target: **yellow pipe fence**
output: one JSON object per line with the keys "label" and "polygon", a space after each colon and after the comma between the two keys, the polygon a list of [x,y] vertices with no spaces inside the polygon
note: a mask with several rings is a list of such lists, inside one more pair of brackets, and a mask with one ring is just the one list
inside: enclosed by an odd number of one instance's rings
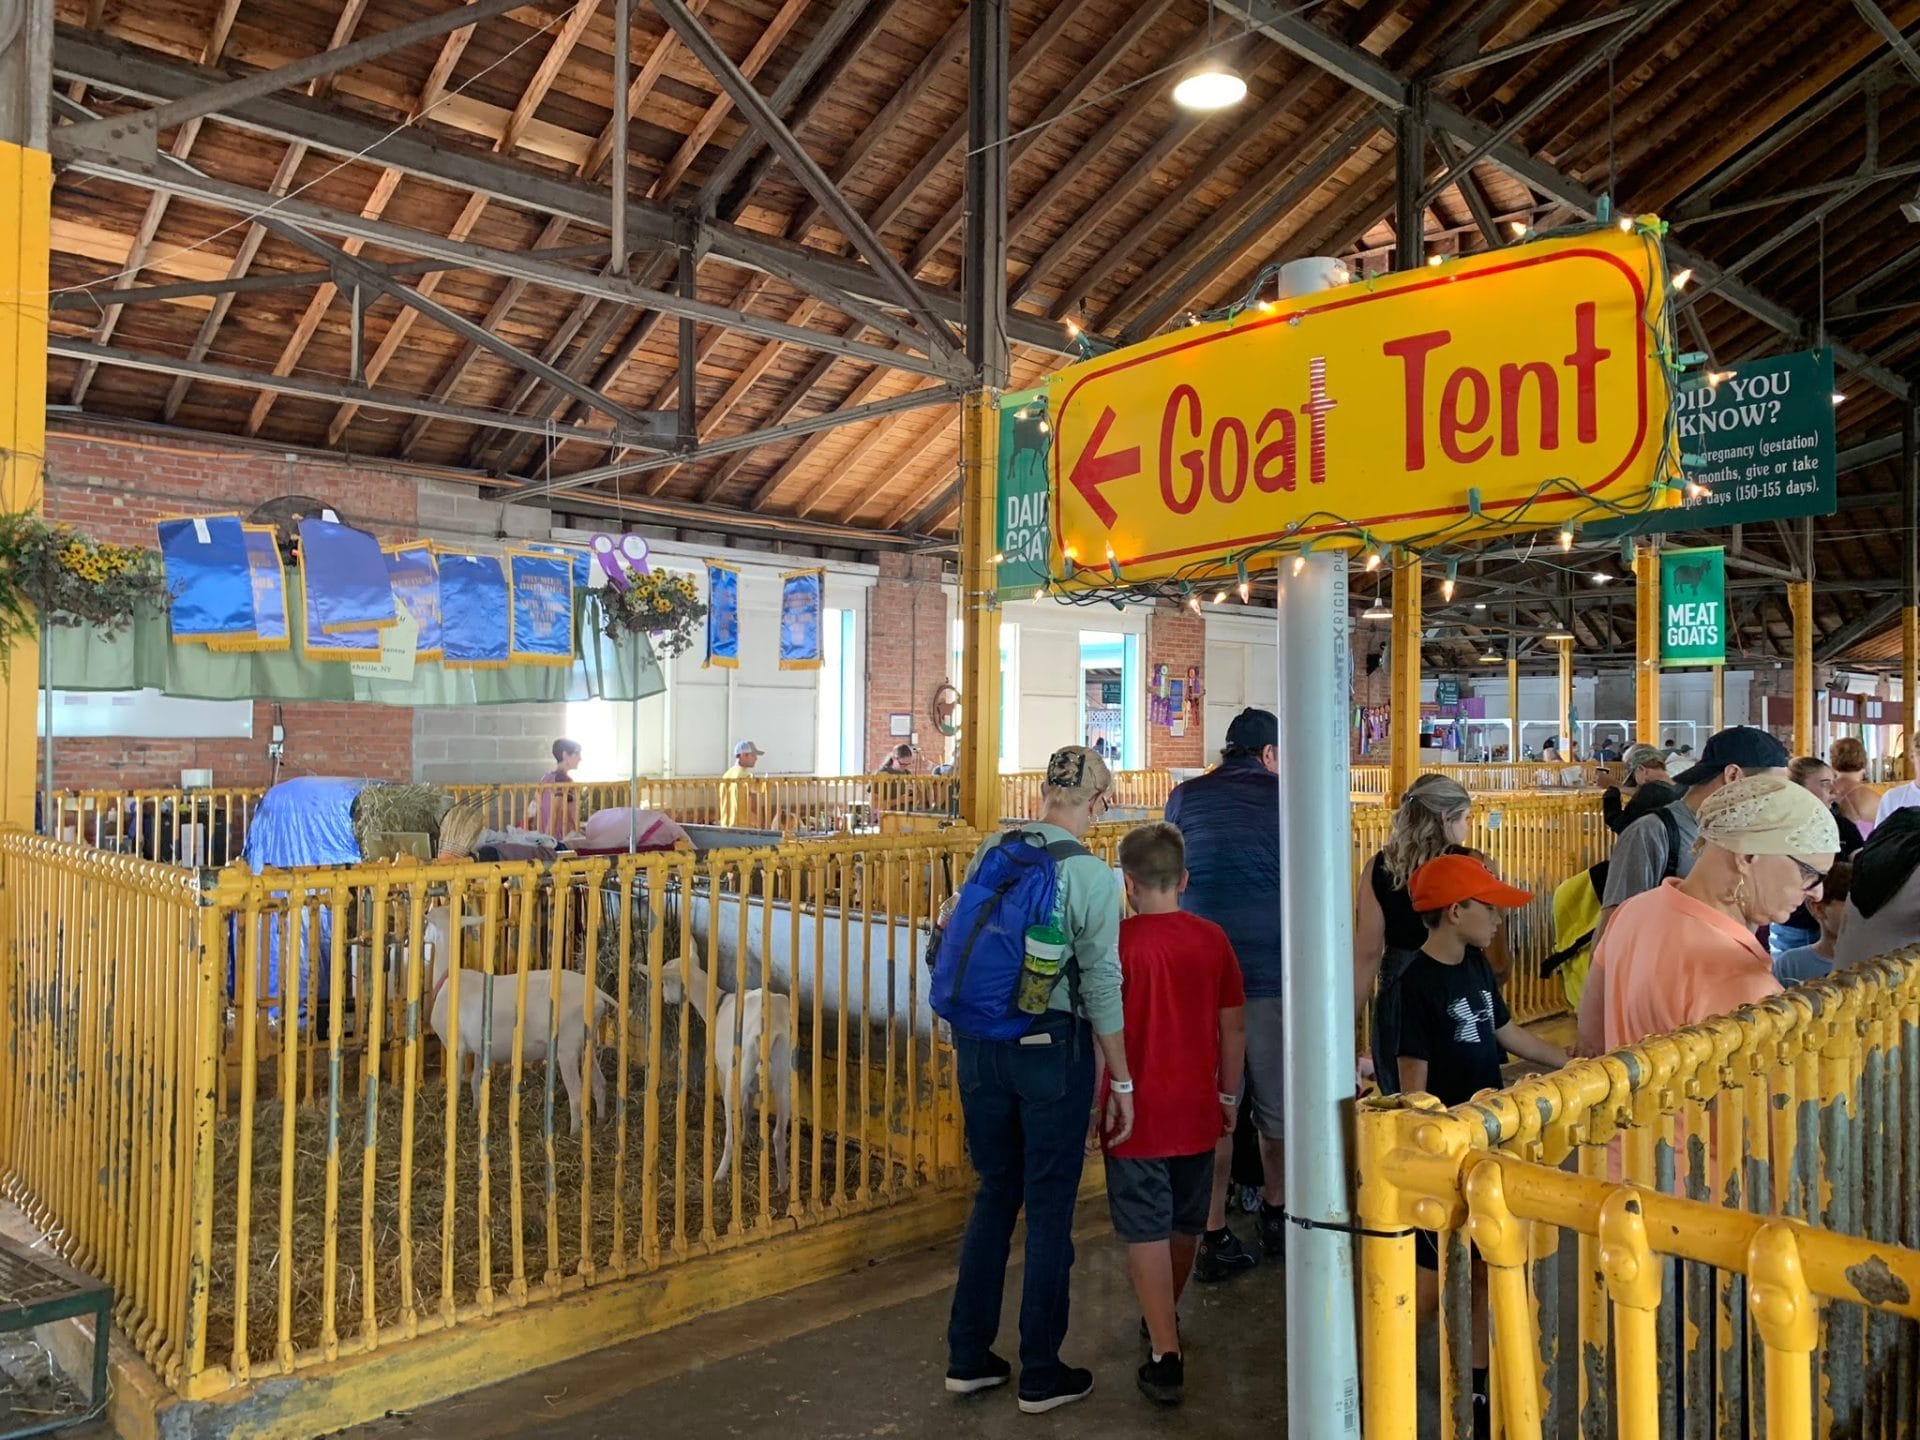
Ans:
{"label": "yellow pipe fence", "polygon": [[[9,1193],[70,1257],[116,1286],[119,1326],[175,1392],[197,1398],[685,1261],[945,1190],[965,1179],[952,1058],[931,1019],[923,957],[929,920],[960,879],[980,837],[959,827],[762,849],[565,860],[550,864],[389,864],[251,874],[233,865],[199,886],[196,872],[47,837],[0,833],[0,972],[16,1027],[0,1119]],[[1476,807],[1475,839],[1509,875],[1544,892],[1555,869],[1583,864],[1601,831],[1594,796],[1516,796]],[[1511,1006],[1522,1017],[1558,1008],[1558,988],[1537,975],[1548,940],[1541,918],[1525,911],[1514,924]],[[1388,811],[1360,806],[1349,838],[1356,871],[1386,837]],[[767,1019],[755,1032],[721,999],[740,992],[759,997]],[[768,1077],[784,1104],[744,1104],[748,1072]],[[731,1108],[740,1118],[728,1174],[716,1183]],[[1114,824],[1088,837],[1109,860],[1127,826]],[[570,1097],[577,1089],[590,1113],[575,1134]],[[587,992],[598,992],[593,1024],[579,1020]],[[496,1063],[465,1073],[472,1052]]]}
{"label": "yellow pipe fence", "polygon": [[[198,896],[190,873],[37,836],[0,835],[0,872],[18,1041],[7,1107],[10,1191],[67,1254],[116,1285],[120,1327],[172,1388],[197,1398],[720,1251],[911,1200],[962,1181],[963,1157],[951,1052],[936,1036],[925,986],[925,926],[970,858],[973,837],[959,832],[823,846],[508,865],[391,865],[251,874],[236,866]],[[739,1116],[727,1175],[716,1181],[732,1111]],[[589,1113],[576,1131],[568,1098],[577,1086]],[[581,1024],[581,994],[598,990],[593,1024]],[[463,1077],[462,1059],[476,1052],[496,1062]]]}
{"label": "yellow pipe fence", "polygon": [[1370,1440],[1413,1440],[1417,1429],[1415,1227],[1439,1232],[1441,1435],[1456,1440],[1472,1435],[1468,1374],[1469,1240],[1483,1263],[1491,1316],[1495,1434],[1518,1440],[1566,1434],[1639,1440],[1657,1436],[1915,1436],[1920,1424],[1920,950],[1862,965],[1726,1017],[1524,1081],[1448,1112],[1424,1096],[1362,1103],[1358,1126],[1364,1432]]}

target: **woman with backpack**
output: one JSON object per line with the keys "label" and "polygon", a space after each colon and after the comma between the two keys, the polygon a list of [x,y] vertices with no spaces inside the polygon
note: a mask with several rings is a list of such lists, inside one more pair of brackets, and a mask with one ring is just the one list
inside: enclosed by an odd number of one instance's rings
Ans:
{"label": "woman with backpack", "polygon": [[1419,776],[1402,796],[1386,845],[1367,862],[1357,889],[1354,940],[1356,1009],[1371,1007],[1369,1030],[1375,1078],[1384,1093],[1398,1093],[1397,1072],[1400,1002],[1398,982],[1426,942],[1427,929],[1415,911],[1407,889],[1410,877],[1420,866],[1443,854],[1474,854],[1465,847],[1472,799],[1461,784],[1440,774],[1430,773]]}
{"label": "woman with backpack", "polygon": [[1119,1144],[1132,1132],[1134,1083],[1125,1054],[1118,942],[1122,893],[1112,870],[1079,842],[1105,811],[1113,782],[1107,763],[1089,747],[1056,750],[1048,763],[1039,820],[984,841],[937,939],[931,990],[933,1008],[953,1030],[968,1152],[980,1182],[963,1237],[949,1327],[946,1390],[965,1395],[1007,1383],[1012,1367],[991,1350],[999,1325],[1012,1230],[1024,1207],[1027,1227],[1021,1310],[1019,1408],[1042,1414],[1091,1393],[1092,1372],[1063,1364],[1059,1353],[1068,1325],[1073,1219],[1094,1095],[1094,1046],[1104,1057],[1110,1084],[1103,1129],[1110,1144]]}

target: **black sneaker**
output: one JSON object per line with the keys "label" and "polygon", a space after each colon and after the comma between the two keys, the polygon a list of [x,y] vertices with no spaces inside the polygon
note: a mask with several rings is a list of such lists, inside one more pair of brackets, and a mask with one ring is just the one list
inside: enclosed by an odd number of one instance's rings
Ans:
{"label": "black sneaker", "polygon": [[1092,1392],[1094,1377],[1090,1370],[1062,1365],[1056,1368],[1049,1380],[1039,1387],[1030,1388],[1026,1376],[1022,1377],[1018,1402],[1019,1409],[1026,1414],[1042,1414],[1086,1398]]}
{"label": "black sneaker", "polygon": [[967,1367],[950,1365],[945,1380],[945,1388],[949,1393],[962,1395],[975,1393],[1005,1384],[1011,1378],[1011,1364],[989,1351],[979,1364]]}
{"label": "black sneaker", "polygon": [[1194,1278],[1201,1283],[1220,1283],[1255,1267],[1258,1258],[1228,1229],[1203,1234],[1194,1265]]}
{"label": "black sneaker", "polygon": [[1138,1368],[1137,1383],[1142,1393],[1156,1403],[1167,1406],[1179,1405],[1183,1398],[1184,1374],[1183,1357],[1178,1351],[1155,1359],[1151,1357]]}
{"label": "black sneaker", "polygon": [[1266,1259],[1284,1261],[1288,1224],[1284,1208],[1270,1206],[1262,1201],[1257,1222],[1259,1240],[1262,1252]]}

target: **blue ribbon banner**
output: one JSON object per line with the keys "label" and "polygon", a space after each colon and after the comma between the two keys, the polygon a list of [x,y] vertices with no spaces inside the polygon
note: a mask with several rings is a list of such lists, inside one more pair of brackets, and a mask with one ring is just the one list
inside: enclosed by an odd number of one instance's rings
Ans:
{"label": "blue ribbon banner", "polygon": [[821,642],[824,589],[824,570],[815,569],[784,574],[782,578],[782,600],[779,645],[779,668],[783,670],[810,670],[820,668],[822,661]]}
{"label": "blue ribbon banner", "polygon": [[383,628],[396,622],[398,618],[384,554],[377,539],[367,532],[333,521],[307,518],[300,521],[300,554],[307,599],[308,631],[330,636],[343,632]]}
{"label": "blue ribbon banner", "polygon": [[574,657],[573,632],[574,573],[571,557],[529,550],[510,551],[508,561],[512,587],[510,658],[516,662],[557,666],[571,666]]}
{"label": "blue ribbon banner", "polygon": [[705,667],[732,669],[739,666],[739,572],[732,567],[709,561],[706,566],[709,595]]}
{"label": "blue ribbon banner", "polygon": [[431,542],[417,541],[388,548],[385,553],[390,585],[397,601],[405,606],[418,626],[415,654],[417,662],[439,661],[442,657],[441,599],[439,570]]}
{"label": "blue ribbon banner", "polygon": [[243,523],[235,515],[161,521],[156,525],[169,597],[169,616],[173,641],[180,643],[225,641],[246,642],[257,638],[251,579]]}
{"label": "blue ribbon banner", "polygon": [[496,669],[508,666],[510,649],[510,593],[505,569],[499,557],[448,552],[439,556],[442,654],[442,665],[448,669]]}
{"label": "blue ribbon banner", "polygon": [[307,660],[342,662],[377,662],[381,657],[380,630],[370,626],[327,633],[320,628],[317,614],[305,591],[306,573],[303,568],[301,633],[302,637],[302,654]]}
{"label": "blue ribbon banner", "polygon": [[527,551],[547,555],[565,556],[570,562],[572,587],[577,590],[588,589],[595,561],[591,550],[581,546],[542,542],[529,542],[523,548]]}
{"label": "blue ribbon banner", "polygon": [[285,651],[291,647],[291,632],[287,595],[287,581],[280,554],[276,529],[269,525],[244,525],[243,530],[250,575],[255,635],[252,639],[209,641],[209,648],[218,651]]}

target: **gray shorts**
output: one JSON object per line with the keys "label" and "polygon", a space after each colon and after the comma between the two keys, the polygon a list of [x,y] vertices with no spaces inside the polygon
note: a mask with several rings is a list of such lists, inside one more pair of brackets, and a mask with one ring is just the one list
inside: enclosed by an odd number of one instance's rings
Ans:
{"label": "gray shorts", "polygon": [[1284,1133],[1285,1035],[1281,997],[1250,998],[1245,1000],[1244,1013],[1246,1040],[1246,1073],[1252,1096],[1252,1114],[1256,1129],[1267,1140],[1280,1141]]}
{"label": "gray shorts", "polygon": [[1210,1150],[1201,1154],[1166,1158],[1138,1159],[1108,1156],[1105,1163],[1110,1214],[1116,1235],[1126,1244],[1144,1244],[1167,1240],[1174,1234],[1197,1236],[1205,1233],[1213,1181],[1214,1153]]}

